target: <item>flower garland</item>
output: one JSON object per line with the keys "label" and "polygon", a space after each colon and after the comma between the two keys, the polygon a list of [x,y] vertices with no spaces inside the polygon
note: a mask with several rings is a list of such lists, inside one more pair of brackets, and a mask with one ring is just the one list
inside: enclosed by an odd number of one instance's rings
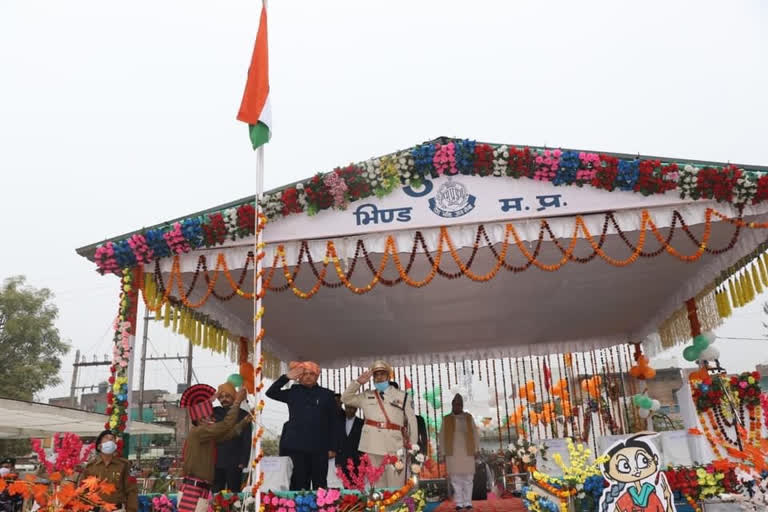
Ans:
{"label": "flower garland", "polygon": [[[706,214],[707,220],[699,248],[693,255],[681,255],[664,238],[659,242],[664,246],[651,254],[644,252],[645,230],[650,229],[655,236],[662,237],[646,212],[642,212],[641,231],[637,245],[633,245],[620,230],[625,242],[634,251],[627,259],[617,260],[606,254],[580,217],[576,217],[572,237],[567,248],[557,241],[546,220],[541,220],[538,240],[531,252],[520,238],[514,225],[507,223],[500,250],[494,247],[483,225],[478,226],[472,252],[465,265],[447,229],[441,228],[434,257],[427,248],[423,234],[419,230],[415,233],[407,264],[403,264],[394,236],[388,236],[385,245],[385,254],[379,263],[373,263],[363,241],[358,239],[352,264],[346,270],[341,267],[334,241],[327,241],[327,248],[321,271],[317,269],[318,262],[313,261],[306,240],[301,243],[297,262],[288,262],[283,244],[279,244],[273,260],[265,277],[265,289],[278,293],[291,289],[299,298],[310,299],[323,287],[334,288],[344,286],[358,294],[367,293],[377,285],[392,286],[404,282],[410,286],[420,287],[430,283],[438,274],[449,279],[465,276],[473,281],[485,282],[496,276],[501,269],[516,273],[529,269],[532,265],[547,271],[556,271],[569,262],[584,264],[599,256],[610,264],[621,267],[634,263],[641,257],[656,257],[664,250],[684,261],[694,261],[706,253],[720,250],[707,247],[706,241],[710,237],[712,217],[718,213],[713,210]],[[159,264],[155,264],[156,285],[161,296],[158,304],[151,307],[153,311],[170,299],[173,286],[178,288],[177,298],[187,307],[198,308],[212,296],[220,300],[229,300],[237,295],[250,300],[253,296],[241,288],[245,268],[235,280],[220,253],[212,276],[208,274],[204,256],[198,257],[198,265],[188,290],[184,291],[179,259],[174,259],[168,284],[163,286]],[[470,270],[483,241],[487,242],[484,249],[490,251],[496,259],[495,265],[486,274],[477,274]],[[415,281],[408,275],[420,247],[433,267],[423,280]],[[545,265],[537,259],[546,234],[563,255],[559,262]],[[367,266],[373,273],[371,281],[365,286],[353,286],[351,280],[361,254]],[[306,263],[317,280],[308,291],[297,288],[295,279]],[[591,256],[579,257],[572,253],[581,231],[594,252]],[[208,289],[197,303],[190,303],[188,298],[192,293],[202,270]],[[506,261],[512,242],[528,262],[520,266],[513,266]],[[226,296],[219,295],[214,289],[218,273],[222,273],[234,291]],[[459,272],[449,272],[441,268],[441,262],[449,257],[460,268]],[[384,277],[391,260],[400,277],[391,280]],[[340,281],[333,283],[325,280],[331,262]],[[613,215],[607,212],[602,232],[597,238],[603,239]],[[275,284],[275,276],[281,267],[287,283],[280,285]],[[443,254],[446,245],[449,250],[448,256]]]}
{"label": "flower garland", "polygon": [[[270,220],[300,212],[312,215],[329,208],[344,209],[349,203],[373,196],[383,197],[394,191],[397,186],[418,186],[423,178],[457,174],[534,179],[564,186],[588,186],[609,191],[617,189],[647,195],[663,194],[676,189],[682,198],[715,200],[736,205],[756,204],[768,200],[768,176],[731,165],[721,167],[685,165],[680,169],[676,163],[644,158],[629,159],[594,153],[502,145],[478,144],[471,140],[445,139],[439,142],[429,142],[392,155],[338,168],[281,190],[264,194],[262,209]],[[253,201],[247,201],[241,205],[198,217],[192,217],[165,227],[150,229],[122,240],[106,242],[97,248],[93,258],[102,273],[112,273],[122,268],[202,247],[218,246],[227,239],[236,240],[253,234]]]}
{"label": "flower garland", "polygon": [[[108,380],[110,388],[107,394],[106,414],[110,417],[105,424],[105,428],[115,431],[119,435],[125,430],[128,419],[129,404],[128,377],[128,368],[132,349],[131,338],[135,332],[135,324],[138,302],[138,290],[140,286],[137,277],[138,271],[123,269],[121,279],[121,289],[118,315],[114,323],[113,358],[110,367],[110,376]],[[122,452],[123,440],[117,439],[118,453]]]}

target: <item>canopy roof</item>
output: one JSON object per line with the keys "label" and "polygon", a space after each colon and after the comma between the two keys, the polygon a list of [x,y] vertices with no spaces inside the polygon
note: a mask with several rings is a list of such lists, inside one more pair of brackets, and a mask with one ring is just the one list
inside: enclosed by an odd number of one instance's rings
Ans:
{"label": "canopy roof", "polygon": [[[105,416],[101,414],[52,405],[4,398],[0,398],[0,439],[46,438],[61,432],[71,432],[81,436],[95,436],[104,430]],[[135,421],[131,425],[130,433],[154,435],[163,434],[174,434],[174,428]]]}
{"label": "canopy roof", "polygon": [[[331,367],[365,365],[378,356],[400,365],[461,359],[576,351],[644,340],[650,352],[688,339],[678,324],[687,299],[697,299],[705,329],[720,322],[715,288],[764,250],[765,235],[759,224],[768,221],[768,176],[765,168],[563,150],[551,150],[441,139],[390,155],[350,166],[265,195],[265,210],[271,220],[266,228],[266,348],[281,359],[307,358]],[[251,335],[253,225],[250,199],[234,203],[77,250],[97,264],[109,273],[144,262],[151,304],[170,298],[173,308],[214,330],[226,330],[230,339]],[[204,328],[204,334],[184,332],[207,346],[221,348],[219,342],[200,341],[211,333]]]}

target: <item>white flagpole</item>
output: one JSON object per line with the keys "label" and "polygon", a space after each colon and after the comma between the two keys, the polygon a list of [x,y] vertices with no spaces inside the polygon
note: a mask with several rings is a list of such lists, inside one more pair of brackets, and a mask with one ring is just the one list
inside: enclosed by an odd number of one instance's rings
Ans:
{"label": "white flagpole", "polygon": [[[257,149],[256,171],[255,224],[256,235],[254,239],[254,248],[253,252],[255,260],[253,286],[254,293],[253,308],[253,328],[252,343],[255,395],[256,406],[255,417],[255,423],[252,430],[254,437],[262,428],[262,411],[257,409],[262,399],[261,381],[263,377],[263,370],[261,366],[262,346],[263,340],[259,340],[259,334],[262,329],[262,300],[261,295],[263,284],[262,274],[263,266],[263,259],[258,257],[263,248],[263,229],[259,231],[259,226],[264,183],[264,144]],[[246,488],[250,490],[254,484],[261,480],[261,437],[260,435],[252,445],[248,480]],[[261,503],[260,498],[260,489],[255,489],[255,510],[259,512]],[[254,473],[256,478],[254,483]]]}

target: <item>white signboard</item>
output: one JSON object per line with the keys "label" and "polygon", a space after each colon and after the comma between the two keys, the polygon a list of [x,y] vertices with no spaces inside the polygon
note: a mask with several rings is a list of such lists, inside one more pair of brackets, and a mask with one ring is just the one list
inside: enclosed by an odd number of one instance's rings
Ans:
{"label": "white signboard", "polygon": [[269,243],[300,239],[329,238],[375,232],[389,232],[402,229],[417,229],[436,226],[491,222],[581,214],[688,203],[675,192],[647,197],[637,193],[617,191],[610,192],[589,187],[555,186],[550,183],[534,180],[456,175],[424,181],[424,186],[417,190],[410,187],[401,188],[382,199],[371,197],[351,203],[346,211],[325,210],[310,218],[303,214],[295,214],[273,221],[265,232],[265,241]]}

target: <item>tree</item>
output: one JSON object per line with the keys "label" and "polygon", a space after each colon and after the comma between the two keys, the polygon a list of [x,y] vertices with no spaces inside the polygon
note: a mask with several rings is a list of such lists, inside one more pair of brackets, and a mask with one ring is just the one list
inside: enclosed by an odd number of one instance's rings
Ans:
{"label": "tree", "polygon": [[0,395],[6,398],[32,400],[35,394],[47,387],[60,384],[61,380],[58,374],[61,364],[60,356],[66,354],[69,349],[68,345],[60,339],[59,333],[54,323],[58,315],[58,309],[51,301],[53,294],[48,288],[36,289],[26,285],[26,278],[22,276],[14,276],[5,280],[0,290]]}

